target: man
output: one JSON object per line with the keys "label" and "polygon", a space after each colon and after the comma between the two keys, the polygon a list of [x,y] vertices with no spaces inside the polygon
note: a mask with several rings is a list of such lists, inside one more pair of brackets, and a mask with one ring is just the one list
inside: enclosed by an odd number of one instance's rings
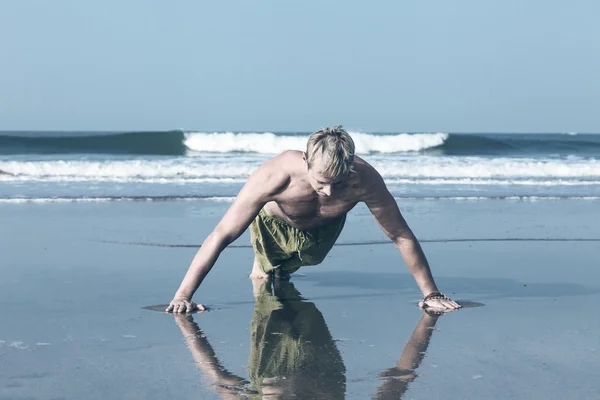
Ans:
{"label": "man", "polygon": [[306,152],[286,151],[260,166],[248,180],[229,209],[211,234],[207,237],[194,258],[174,298],[167,308],[167,312],[182,313],[205,309],[203,305],[192,302],[192,296],[213,266],[221,252],[250,226],[251,238],[255,254],[253,269],[250,278],[255,279],[286,278],[302,266],[320,264],[333,246],[343,227],[346,214],[359,202],[365,203],[382,229],[400,251],[424,297],[419,306],[431,312],[444,312],[461,308],[458,304],[439,292],[420,244],[406,223],[379,173],[370,165],[355,154],[354,142],[348,133],[339,126],[322,129],[312,134],[308,140]]}

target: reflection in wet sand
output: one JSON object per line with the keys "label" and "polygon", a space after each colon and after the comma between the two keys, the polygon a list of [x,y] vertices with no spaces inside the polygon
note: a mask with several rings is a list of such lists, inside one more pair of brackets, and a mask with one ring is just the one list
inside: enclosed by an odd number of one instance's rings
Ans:
{"label": "reflection in wet sand", "polygon": [[271,294],[269,284],[264,284],[257,292],[251,331],[251,348],[249,366],[249,372],[253,388],[259,392],[272,398],[281,398],[293,394],[301,398],[313,398],[344,399],[346,388],[345,367],[341,356],[321,313],[312,302],[303,301],[301,296],[292,283],[280,280],[274,286]]}
{"label": "reflection in wet sand", "polygon": [[[174,315],[199,368],[212,384],[212,388],[224,399],[254,398],[279,399],[294,397],[302,399],[344,399],[346,394],[346,370],[340,353],[321,313],[312,302],[304,301],[292,283],[287,281],[276,281],[273,285],[265,283],[255,288],[255,305],[251,328],[251,347],[249,365],[249,381],[230,373],[220,362],[208,340],[191,315]],[[416,376],[414,372],[423,358],[438,317],[423,314],[419,322],[395,366],[382,372],[379,377],[382,382],[374,397],[380,399],[400,399]]]}

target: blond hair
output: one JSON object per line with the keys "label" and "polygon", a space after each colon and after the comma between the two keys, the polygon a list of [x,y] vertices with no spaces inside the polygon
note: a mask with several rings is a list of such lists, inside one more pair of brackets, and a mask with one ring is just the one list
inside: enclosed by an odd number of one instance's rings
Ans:
{"label": "blond hair", "polygon": [[320,173],[329,178],[335,179],[345,175],[353,171],[352,166],[355,150],[354,141],[347,132],[341,126],[327,127],[315,132],[308,139],[306,154],[307,163],[309,170],[318,157],[322,162],[324,168]]}

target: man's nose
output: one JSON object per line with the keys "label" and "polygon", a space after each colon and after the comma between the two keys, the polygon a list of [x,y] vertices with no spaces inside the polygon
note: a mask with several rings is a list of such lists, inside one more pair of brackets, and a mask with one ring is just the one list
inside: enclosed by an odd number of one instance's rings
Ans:
{"label": "man's nose", "polygon": [[322,189],[321,190],[325,195],[330,196],[331,196],[331,185],[324,185]]}

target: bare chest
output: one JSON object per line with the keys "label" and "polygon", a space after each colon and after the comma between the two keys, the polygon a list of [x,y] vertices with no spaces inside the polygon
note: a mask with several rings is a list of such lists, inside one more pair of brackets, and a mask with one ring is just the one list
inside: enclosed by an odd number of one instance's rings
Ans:
{"label": "bare chest", "polygon": [[276,201],[267,204],[266,209],[269,214],[281,219],[285,221],[289,224],[299,229],[309,229],[323,225],[331,220],[349,212],[359,202],[354,196],[345,193],[338,196],[326,197],[319,196],[313,193],[295,193],[291,192],[281,196]]}

